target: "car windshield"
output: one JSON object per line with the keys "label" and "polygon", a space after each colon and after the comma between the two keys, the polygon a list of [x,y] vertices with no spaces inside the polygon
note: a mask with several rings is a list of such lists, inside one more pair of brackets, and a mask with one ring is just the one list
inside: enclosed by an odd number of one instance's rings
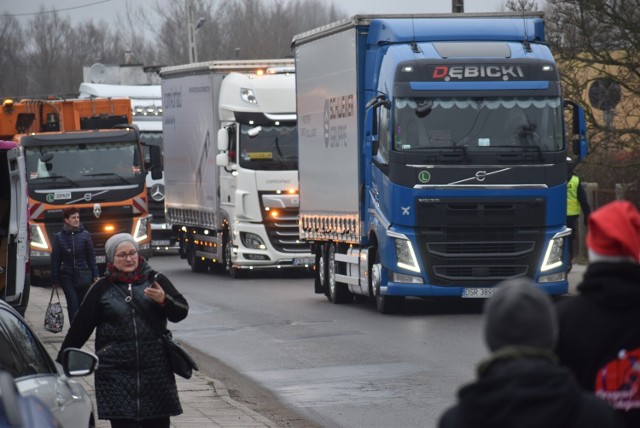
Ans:
{"label": "car windshield", "polygon": [[563,111],[559,97],[497,97],[493,98],[481,97],[472,98],[397,98],[395,104],[394,129],[394,148],[398,151],[410,151],[462,147],[469,151],[481,151],[503,147],[517,148],[526,146],[537,147],[543,151],[558,151],[563,149],[562,122]]}
{"label": "car windshield", "polygon": [[276,124],[270,125],[254,126],[242,124],[240,128],[239,153],[238,159],[241,167],[254,170],[260,170],[264,169],[273,170],[293,170],[297,169],[298,149],[297,144],[298,140],[296,126],[291,124]]}
{"label": "car windshield", "polygon": [[26,160],[29,182],[43,182],[62,179],[71,184],[78,183],[93,178],[99,177],[103,179],[111,177],[116,180],[123,181],[139,176],[141,172],[139,158],[135,145],[131,143],[112,143],[104,144],[66,144],[42,147],[31,147],[26,149]]}

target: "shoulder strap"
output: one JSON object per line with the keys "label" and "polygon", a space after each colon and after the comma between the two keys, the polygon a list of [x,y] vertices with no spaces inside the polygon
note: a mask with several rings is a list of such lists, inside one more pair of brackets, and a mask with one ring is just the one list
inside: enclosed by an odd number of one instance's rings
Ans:
{"label": "shoulder strap", "polygon": [[151,318],[147,312],[140,306],[136,303],[134,299],[118,286],[114,285],[114,288],[125,297],[125,301],[130,304],[131,304],[134,309],[138,311],[138,312],[156,332],[160,336],[164,335],[165,331],[160,330],[157,325],[157,323],[153,322]]}

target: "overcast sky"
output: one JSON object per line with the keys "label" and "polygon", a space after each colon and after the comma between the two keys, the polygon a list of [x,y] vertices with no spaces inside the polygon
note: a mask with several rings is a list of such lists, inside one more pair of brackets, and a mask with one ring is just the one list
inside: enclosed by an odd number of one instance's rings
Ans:
{"label": "overcast sky", "polygon": [[[0,0],[0,13],[8,13],[17,16],[23,24],[28,21],[39,11],[40,5],[45,5],[47,11],[54,5],[62,16],[69,16],[74,23],[93,19],[95,23],[103,19],[109,24],[113,24],[117,18],[117,10],[123,11],[127,2],[133,2],[133,0],[58,0],[54,2],[50,0]],[[386,13],[442,13],[451,11],[451,0],[334,0],[334,4],[344,10],[348,15]],[[465,0],[465,12],[499,12],[506,0]],[[146,4],[150,7],[154,5],[154,0],[139,0],[132,4]],[[539,0],[537,5],[541,8],[544,4],[544,0]],[[255,0],[259,1],[272,1],[270,0]]]}

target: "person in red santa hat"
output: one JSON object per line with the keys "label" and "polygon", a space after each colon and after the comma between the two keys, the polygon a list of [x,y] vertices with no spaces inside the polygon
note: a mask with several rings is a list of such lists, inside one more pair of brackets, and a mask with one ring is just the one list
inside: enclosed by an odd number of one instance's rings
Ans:
{"label": "person in red santa hat", "polygon": [[589,264],[582,281],[577,287],[578,295],[557,302],[559,333],[556,352],[560,358],[560,362],[572,370],[581,386],[607,402],[618,411],[629,427],[640,427],[640,214],[634,205],[627,201],[614,201],[591,213],[586,241],[588,249]]}

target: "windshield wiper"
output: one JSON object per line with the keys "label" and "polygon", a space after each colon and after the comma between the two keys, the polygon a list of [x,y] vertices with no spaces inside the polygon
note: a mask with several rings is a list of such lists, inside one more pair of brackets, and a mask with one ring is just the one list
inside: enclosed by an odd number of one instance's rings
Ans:
{"label": "windshield wiper", "polygon": [[541,161],[544,161],[544,157],[543,154],[542,149],[540,146],[534,145],[500,145],[498,146],[494,146],[492,147],[501,148],[508,148],[519,149],[525,152],[537,152]]}
{"label": "windshield wiper", "polygon": [[62,179],[71,184],[78,187],[78,183],[65,176],[59,175],[50,175],[46,177],[38,177],[38,180],[50,180],[48,179],[55,180]]}
{"label": "windshield wiper", "polygon": [[83,174],[83,176],[88,177],[108,176],[114,176],[118,178],[124,183],[128,184],[131,182],[125,178],[114,172],[107,172],[105,173],[99,173]]}

